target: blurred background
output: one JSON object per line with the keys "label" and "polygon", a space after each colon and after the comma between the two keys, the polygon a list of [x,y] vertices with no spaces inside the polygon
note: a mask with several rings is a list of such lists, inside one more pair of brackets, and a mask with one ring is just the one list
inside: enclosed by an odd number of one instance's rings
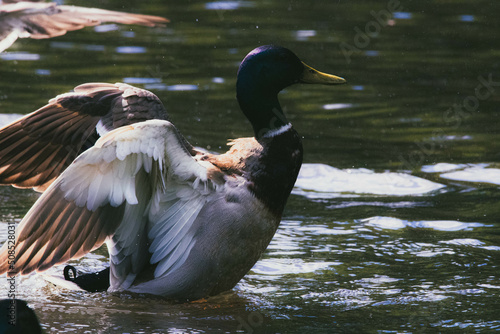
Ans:
{"label": "blurred background", "polygon": [[[201,303],[176,305],[161,299],[144,296],[77,293],[59,288],[47,283],[40,274],[17,279],[17,293],[36,311],[46,333],[305,333],[351,332],[356,333],[480,332],[500,329],[498,310],[500,235],[499,204],[500,196],[500,78],[499,3],[491,1],[367,1],[181,1],[74,1],[66,4],[162,16],[172,20],[166,27],[153,28],[108,24],[72,32],[60,37],[44,40],[20,39],[0,57],[0,126],[44,105],[49,99],[85,82],[124,82],[153,91],[164,103],[174,123],[192,144],[217,152],[225,152],[227,139],[253,135],[250,124],[240,111],[235,96],[236,71],[242,58],[257,45],[276,44],[289,48],[313,68],[347,78],[347,86],[291,86],[279,96],[288,118],[303,137],[305,165],[287,205],[281,227],[264,256],[234,290]],[[38,197],[33,191],[2,187],[0,191],[0,234],[5,241],[8,222],[18,222]],[[84,272],[95,272],[107,263],[105,248],[72,263]],[[0,294],[6,296],[8,283],[0,277]],[[51,269],[49,274],[62,276],[62,266]]]}

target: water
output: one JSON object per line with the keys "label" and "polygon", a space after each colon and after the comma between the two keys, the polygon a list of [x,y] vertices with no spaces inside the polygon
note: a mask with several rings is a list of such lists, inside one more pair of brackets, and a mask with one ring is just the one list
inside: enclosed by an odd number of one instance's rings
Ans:
{"label": "water", "polygon": [[[200,303],[175,305],[159,298],[130,295],[91,294],[65,290],[51,285],[39,274],[17,280],[17,292],[38,314],[46,333],[236,333],[326,333],[337,332],[370,333],[489,332],[500,329],[499,291],[500,224],[499,219],[500,93],[498,1],[434,1],[430,2],[348,1],[232,1],[165,3],[157,0],[135,4],[127,10],[168,17],[173,22],[163,29],[111,25],[79,31],[51,40],[20,40],[0,57],[0,108],[2,125],[45,104],[47,100],[86,81],[127,82],[151,90],[163,100],[174,122],[191,143],[213,151],[224,151],[227,139],[251,135],[251,127],[242,115],[234,98],[235,76],[238,64],[246,53],[258,45],[273,43],[289,47],[312,67],[347,78],[348,85],[334,87],[300,86],[290,87],[279,96],[289,118],[304,139],[305,166],[287,205],[280,228],[264,256],[232,291]],[[0,189],[0,234],[6,236],[8,222],[19,221],[39,196],[31,191],[4,187]],[[104,266],[106,253],[102,249],[74,263],[83,271],[94,271]],[[121,1],[87,1],[84,5],[123,10]],[[48,274],[61,276],[61,266],[51,269]],[[0,284],[1,295],[6,295],[7,282]]]}

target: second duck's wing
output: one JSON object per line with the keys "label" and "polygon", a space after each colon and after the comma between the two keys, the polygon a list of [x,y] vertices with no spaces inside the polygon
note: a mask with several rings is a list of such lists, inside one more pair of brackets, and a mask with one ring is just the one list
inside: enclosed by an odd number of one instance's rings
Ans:
{"label": "second duck's wing", "polygon": [[88,83],[76,87],[73,92],[60,95],[49,101],[49,104],[30,114],[0,129],[0,185],[12,185],[22,188],[34,188],[38,191],[44,191],[79,154],[93,146],[99,136],[121,126],[152,119],[168,119],[167,112],[158,97],[151,92],[121,83],[114,84],[100,83]]}
{"label": "second duck's wing", "polygon": [[111,265],[111,290],[122,290],[128,288],[138,274],[148,263],[157,264],[157,275],[183,264],[194,243],[192,225],[201,210],[214,193],[222,189],[220,174],[215,179],[216,167],[206,162],[199,162],[190,153],[184,139],[169,121],[152,120],[116,129],[98,141],[95,146],[79,156],[47,190],[34,205],[21,222],[16,233],[15,243],[6,242],[0,252],[0,274],[7,272],[9,276],[45,270],[52,266],[84,255],[107,241]]}
{"label": "second duck's wing", "polygon": [[106,22],[114,22],[124,24],[132,24],[148,26],[162,25],[169,22],[167,19],[155,16],[136,14],[92,8],[72,6],[58,5],[55,3],[44,3],[22,2],[23,1],[12,4],[0,5],[0,52],[6,49],[15,42],[16,38],[33,38],[37,39],[48,38],[63,35],[68,31],[78,30],[88,26],[94,26]]}

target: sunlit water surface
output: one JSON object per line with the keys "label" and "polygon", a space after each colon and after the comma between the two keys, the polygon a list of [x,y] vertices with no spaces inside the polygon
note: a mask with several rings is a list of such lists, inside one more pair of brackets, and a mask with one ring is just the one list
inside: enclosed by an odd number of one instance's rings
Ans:
{"label": "sunlit water surface", "polygon": [[[500,83],[497,2],[436,1],[428,2],[346,1],[233,1],[165,3],[159,0],[135,4],[125,10],[168,17],[173,22],[163,29],[108,25],[78,31],[52,40],[20,40],[0,58],[0,125],[4,125],[45,104],[47,100],[81,83],[94,81],[125,82],[152,90],[163,100],[175,124],[194,145],[222,153],[227,139],[251,135],[250,126],[241,114],[234,98],[235,73],[241,58],[258,44],[281,44],[294,50],[303,60],[318,69],[346,77],[350,84],[337,87],[296,86],[280,94],[283,108],[303,138],[306,160],[284,213],[282,224],[263,257],[232,291],[199,303],[175,304],[160,298],[130,294],[84,293],[56,287],[38,273],[17,280],[16,293],[36,311],[46,333],[328,333],[337,332],[370,333],[487,332],[500,329],[499,291],[500,222],[499,218],[500,152],[499,117]],[[32,191],[4,187],[0,189],[0,234],[5,241],[8,222],[18,222],[39,196]],[[107,252],[103,249],[72,263],[85,273],[105,268]],[[124,11],[121,1],[87,1],[84,5]],[[63,265],[48,270],[47,275],[61,276]],[[1,296],[7,295],[7,281],[0,286]]]}

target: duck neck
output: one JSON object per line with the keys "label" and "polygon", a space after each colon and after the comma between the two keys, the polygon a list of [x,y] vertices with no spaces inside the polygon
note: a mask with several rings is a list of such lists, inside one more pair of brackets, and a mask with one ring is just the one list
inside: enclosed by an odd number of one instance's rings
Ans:
{"label": "duck neck", "polygon": [[259,163],[250,170],[251,190],[274,215],[280,219],[282,215],[285,205],[297,178],[302,163],[303,151],[301,140],[299,135],[291,126],[286,130],[284,130],[271,136],[264,136],[258,141],[262,146],[262,153],[258,159]]}
{"label": "duck neck", "polygon": [[237,87],[237,98],[241,109],[252,124],[256,140],[259,140],[264,137],[269,136],[282,130],[286,127],[292,127],[285,116],[278,100],[277,93],[271,90],[265,91],[267,90],[256,85],[242,83],[238,80]]}
{"label": "duck neck", "polygon": [[279,224],[284,207],[294,185],[302,163],[302,157],[303,151],[300,137],[285,117],[277,97],[279,91],[268,86],[258,84],[259,80],[254,79],[250,73],[255,73],[251,71],[242,73],[238,76],[237,89],[237,97],[241,109],[253,126],[255,137],[262,147],[262,152],[256,161],[250,165],[247,174],[250,181],[250,189],[277,218],[277,223]]}

